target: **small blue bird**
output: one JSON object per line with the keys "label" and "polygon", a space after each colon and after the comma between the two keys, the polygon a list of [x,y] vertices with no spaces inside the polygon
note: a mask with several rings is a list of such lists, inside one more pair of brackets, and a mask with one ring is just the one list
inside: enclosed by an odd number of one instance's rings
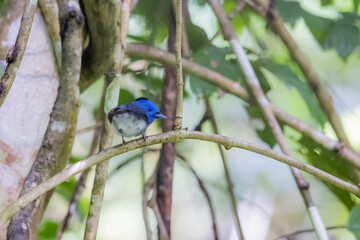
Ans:
{"label": "small blue bird", "polygon": [[113,108],[108,114],[108,118],[115,128],[117,133],[122,136],[123,143],[125,144],[124,137],[131,137],[141,135],[145,140],[145,132],[148,126],[157,118],[165,119],[167,117],[160,113],[155,103],[146,98],[142,97],[137,99],[133,102],[124,104]]}

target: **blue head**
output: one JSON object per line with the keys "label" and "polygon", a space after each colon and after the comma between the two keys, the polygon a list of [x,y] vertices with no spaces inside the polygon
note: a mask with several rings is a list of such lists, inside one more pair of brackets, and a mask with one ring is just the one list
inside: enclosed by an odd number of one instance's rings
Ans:
{"label": "blue head", "polygon": [[139,98],[134,101],[133,104],[136,105],[142,109],[143,109],[144,113],[147,117],[149,121],[149,125],[157,118],[165,119],[167,117],[160,113],[157,107],[154,102],[151,101],[146,98],[142,98],[144,97],[140,98]]}

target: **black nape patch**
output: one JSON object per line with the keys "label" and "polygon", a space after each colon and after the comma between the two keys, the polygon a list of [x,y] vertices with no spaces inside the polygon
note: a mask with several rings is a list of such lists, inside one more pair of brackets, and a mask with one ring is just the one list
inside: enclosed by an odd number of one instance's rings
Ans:
{"label": "black nape patch", "polygon": [[144,97],[139,97],[141,98],[138,98],[134,101],[143,100],[148,100],[148,99]]}

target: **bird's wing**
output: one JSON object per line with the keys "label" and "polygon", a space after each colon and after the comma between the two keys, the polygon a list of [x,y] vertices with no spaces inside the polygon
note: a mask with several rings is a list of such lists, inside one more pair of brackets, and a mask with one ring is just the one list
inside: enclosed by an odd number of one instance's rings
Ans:
{"label": "bird's wing", "polygon": [[111,124],[114,115],[125,113],[131,113],[138,116],[138,117],[144,119],[148,125],[149,123],[149,121],[143,109],[135,105],[130,103],[131,104],[126,104],[112,108],[108,115],[108,118]]}

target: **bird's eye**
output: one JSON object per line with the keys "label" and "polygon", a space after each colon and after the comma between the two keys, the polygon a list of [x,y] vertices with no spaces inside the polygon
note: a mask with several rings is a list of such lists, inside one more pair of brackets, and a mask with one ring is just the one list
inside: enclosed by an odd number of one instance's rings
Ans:
{"label": "bird's eye", "polygon": [[148,109],[148,112],[151,112],[151,109]]}

